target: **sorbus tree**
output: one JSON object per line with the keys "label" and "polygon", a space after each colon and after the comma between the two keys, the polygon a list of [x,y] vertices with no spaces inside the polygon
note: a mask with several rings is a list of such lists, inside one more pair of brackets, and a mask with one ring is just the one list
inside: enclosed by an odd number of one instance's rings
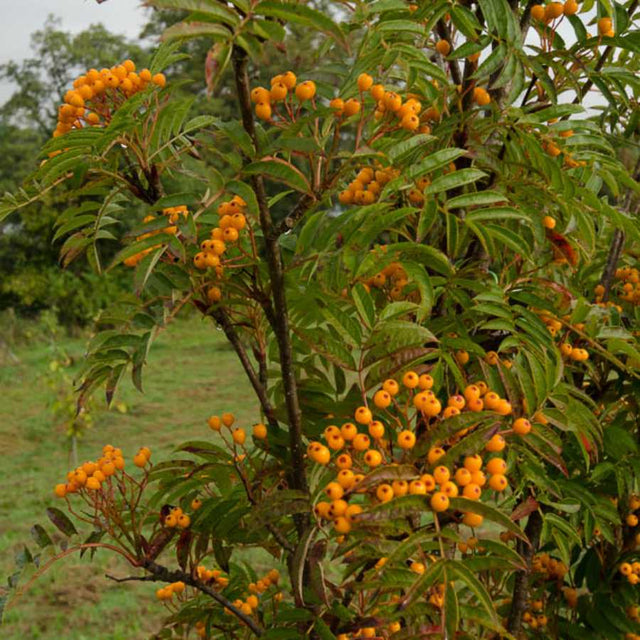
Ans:
{"label": "sorbus tree", "polygon": [[[55,490],[76,520],[95,527],[89,539],[62,552],[104,547],[125,557],[135,571],[124,578],[164,582],[156,595],[170,609],[163,637],[247,637],[634,638],[640,634],[638,532],[638,311],[640,274],[634,263],[640,237],[637,221],[637,4],[490,1],[408,4],[400,0],[312,5],[278,0],[218,2],[150,0],[152,6],[193,12],[170,28],[149,69],[138,69],[131,60],[79,76],[60,107],[58,125],[31,186],[4,201],[4,215],[64,183],[71,189],[69,208],[58,222],[65,263],[84,253],[100,272],[104,247],[124,245],[109,268],[131,268],[133,298],[117,302],[89,346],[78,403],[103,385],[109,402],[128,370],[137,386],[154,335],[189,305],[220,328],[237,354],[262,411],[251,431],[222,407],[206,420],[213,435],[184,444],[178,457],[154,465],[145,447],[134,456],[132,473],[119,450],[107,444],[101,457],[72,470]],[[237,120],[190,114],[190,102],[173,98],[171,67],[185,38],[213,38],[209,74],[232,74],[238,103]],[[290,23],[314,32],[319,62],[315,69],[287,69],[286,46]],[[242,563],[244,549],[258,546],[270,552],[278,566],[263,574]],[[262,78],[261,59],[267,41],[282,51],[282,74]],[[145,203],[148,215],[126,238],[117,229],[133,201]],[[64,533],[76,535],[76,524],[58,508],[49,509],[51,519]],[[218,172],[203,157],[214,154],[226,168]],[[51,541],[42,527],[36,535],[43,548]]]}

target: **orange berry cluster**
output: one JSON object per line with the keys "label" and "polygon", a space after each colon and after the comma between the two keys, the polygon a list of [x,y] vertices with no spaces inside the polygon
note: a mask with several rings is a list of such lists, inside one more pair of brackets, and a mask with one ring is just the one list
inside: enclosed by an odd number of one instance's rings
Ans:
{"label": "orange berry cluster", "polygon": [[524,624],[528,625],[530,629],[534,630],[539,629],[544,629],[548,623],[548,617],[542,612],[543,604],[541,600],[528,603],[532,610],[527,610],[523,613],[522,620]]}
{"label": "orange berry cluster", "polygon": [[[219,218],[218,226],[212,229],[210,239],[203,240],[200,246],[201,251],[196,254],[193,260],[195,267],[200,270],[214,269],[217,277],[221,278],[224,272],[224,267],[222,263],[223,255],[228,251],[228,246],[238,242],[241,232],[247,227],[246,203],[241,197],[236,195],[231,200],[223,202],[218,206],[217,211]],[[220,301],[222,297],[222,293],[219,287],[213,286],[207,290],[207,299],[212,303]]]}
{"label": "orange berry cluster", "polygon": [[297,85],[297,77],[291,70],[285,73],[274,76],[271,80],[271,88],[257,87],[252,90],[250,95],[252,100],[255,105],[256,115],[259,119],[270,121],[277,103],[283,103],[284,108],[290,113],[293,107],[293,96],[292,91],[294,91],[296,97],[300,103],[314,99],[316,88],[314,81],[305,81]]}
{"label": "orange berry cluster", "polygon": [[[207,421],[210,429],[216,432],[221,432],[224,427],[230,429],[233,442],[237,445],[244,445],[246,438],[246,431],[240,427],[232,428],[235,421],[235,416],[231,413],[223,413],[221,416],[213,415],[209,417]],[[266,440],[268,435],[267,425],[261,423],[256,423],[252,429],[252,433],[253,437],[259,440]]]}
{"label": "orange berry cluster", "polygon": [[[163,209],[163,214],[169,218],[170,226],[141,235],[136,239],[141,240],[163,233],[174,235],[178,234],[178,229],[176,225],[181,216],[186,219],[188,212],[188,208],[184,205],[174,207]],[[125,266],[134,267],[148,254],[162,245],[155,245],[124,259]],[[157,219],[155,215],[148,215],[143,219],[143,223],[150,223]]]}
{"label": "orange berry cluster", "polygon": [[[363,285],[368,292],[373,288],[382,290],[387,293],[390,299],[395,301],[403,299],[405,295],[404,289],[409,283],[408,275],[400,263],[395,262],[388,265],[380,272],[362,282]],[[415,294],[419,296],[419,292],[415,291],[409,294],[409,298],[415,297]]]}
{"label": "orange berry cluster", "polygon": [[[586,349],[573,346],[572,344],[563,339],[558,345],[561,353],[564,358],[577,362],[583,362],[589,359],[589,353]],[[563,328],[563,323],[546,311],[541,311],[536,313],[546,326],[549,332],[553,337],[557,336],[559,331]],[[578,324],[575,329],[584,330],[584,324]],[[562,318],[566,321],[570,321],[570,316],[566,316]]]}
{"label": "orange berry cluster", "polygon": [[355,177],[342,192],[339,193],[338,199],[341,204],[356,204],[365,205],[374,203],[378,198],[383,186],[391,180],[399,175],[399,171],[390,167],[383,167],[379,164],[376,168],[369,166],[362,167]]}
{"label": "orange berry cluster", "polygon": [[567,573],[568,569],[564,562],[554,559],[547,553],[539,553],[532,559],[532,571],[537,574],[541,574],[541,578],[544,580],[563,580]]}
{"label": "orange berry cluster", "polygon": [[74,129],[79,129],[85,126],[100,126],[108,123],[114,111],[127,99],[152,84],[162,88],[166,83],[166,79],[162,72],[154,75],[146,68],[137,73],[135,62],[126,59],[122,64],[114,66],[110,69],[91,69],[74,80],[72,89],[66,92],[63,105],[58,108],[58,122],[53,134],[54,137],[59,137]]}
{"label": "orange berry cluster", "polygon": [[619,567],[619,571],[622,575],[626,577],[628,582],[633,585],[639,584],[640,580],[640,562],[636,562],[638,561],[632,563],[626,562],[621,563]]}
{"label": "orange berry cluster", "polygon": [[146,447],[141,447],[137,453],[133,458],[134,465],[140,468],[143,468],[148,465],[150,461],[151,453],[150,449]]}
{"label": "orange berry cluster", "polygon": [[[315,440],[308,445],[307,456],[319,465],[332,465],[337,472],[335,479],[326,486],[324,491],[329,501],[321,500],[315,506],[315,513],[320,519],[332,521],[337,532],[346,535],[358,521],[358,517],[367,505],[381,504],[406,495],[429,495],[431,508],[435,513],[449,509],[451,498],[459,495],[478,501],[486,484],[496,492],[505,491],[509,485],[506,475],[507,463],[499,456],[491,457],[485,464],[479,455],[467,456],[458,468],[437,464],[447,453],[442,446],[434,446],[429,450],[426,460],[416,461],[416,474],[414,478],[400,479],[373,487],[361,484],[367,470],[386,464],[393,465],[416,445],[416,434],[408,425],[411,420],[407,412],[412,404],[416,410],[415,417],[424,420],[444,420],[460,414],[462,410],[480,411],[487,409],[504,416],[512,413],[511,405],[497,393],[489,390],[485,383],[470,385],[460,394],[449,396],[445,410],[432,390],[434,382],[430,375],[408,371],[402,378],[403,393],[397,380],[387,379],[373,397],[373,405],[386,413],[390,423],[398,425],[395,435],[396,454],[382,421],[375,419],[371,410],[366,406],[357,407],[354,416],[356,422],[348,422],[339,427],[333,424],[325,428],[323,436],[326,444]],[[507,446],[504,435],[496,432],[486,444],[488,454],[500,453]],[[531,431],[531,422],[523,417],[513,420],[512,430],[503,433],[524,436]],[[462,522],[475,528],[482,523],[482,517],[473,513],[464,513]],[[358,425],[367,426],[367,433],[360,431]],[[460,437],[470,430],[465,428],[456,435]],[[349,500],[357,496],[364,497],[350,504]]]}
{"label": "orange berry cluster", "polygon": [[[626,266],[615,270],[615,280],[621,285],[613,289],[620,300],[636,305],[640,305],[640,271],[636,268]],[[594,291],[596,295],[596,303],[602,304],[602,297],[604,293],[604,287],[601,285],[597,285]],[[619,311],[622,311],[621,306],[615,305]]]}
{"label": "orange berry cluster", "polygon": [[227,587],[229,583],[229,578],[222,573],[219,569],[208,569],[203,565],[198,565],[196,568],[196,574],[199,580],[220,589],[223,589]]}
{"label": "orange berry cluster", "polygon": [[161,601],[171,601],[174,595],[181,596],[185,591],[186,586],[184,582],[178,581],[167,585],[161,588],[156,591],[156,598]]}
{"label": "orange berry cluster", "polygon": [[[243,613],[248,616],[256,615],[260,605],[260,601],[259,597],[267,591],[273,586],[277,586],[280,579],[280,572],[274,568],[268,572],[265,576],[254,583],[248,585],[249,594],[244,599],[238,598],[231,603]],[[280,592],[276,592],[271,595],[277,601],[283,597]],[[231,612],[225,608],[225,613],[230,614]]]}
{"label": "orange berry cluster", "polygon": [[[357,78],[358,98],[353,97],[345,99],[337,97],[330,101],[329,106],[336,118],[343,119],[361,114],[367,92],[375,102],[374,119],[388,125],[394,123],[393,128],[399,128],[418,133],[431,133],[431,128],[428,123],[440,119],[438,107],[432,106],[424,110],[418,96],[409,94],[404,102],[397,92],[387,90],[383,84],[374,84],[373,76],[363,73]],[[283,121],[288,119],[293,120],[303,103],[310,102],[315,109],[316,85],[311,79],[298,83],[296,75],[290,71],[272,77],[270,89],[259,86],[251,90],[251,98],[255,105],[256,116],[260,119],[273,122],[276,116]],[[490,102],[490,97],[487,91],[481,88],[476,88],[472,97],[478,105],[484,106]],[[441,54],[445,44],[450,47],[448,42],[442,41],[436,46]],[[282,112],[277,108],[280,102],[282,106]]]}
{"label": "orange berry cluster", "polygon": [[87,491],[93,492],[101,490],[103,484],[109,482],[109,478],[124,470],[125,462],[121,449],[106,444],[103,448],[103,455],[95,461],[87,461],[74,470],[67,473],[67,482],[55,485],[54,494],[62,499],[69,494]]}
{"label": "orange berry cluster", "polygon": [[190,516],[184,512],[180,507],[172,507],[170,511],[163,519],[163,525],[168,528],[186,529],[190,526],[191,522]]}

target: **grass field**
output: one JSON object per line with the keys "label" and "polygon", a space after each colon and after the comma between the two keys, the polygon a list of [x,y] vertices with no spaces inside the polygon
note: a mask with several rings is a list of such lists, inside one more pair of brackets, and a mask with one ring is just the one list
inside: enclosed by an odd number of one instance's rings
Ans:
{"label": "grass field", "polygon": [[[145,393],[140,395],[127,381],[116,398],[127,406],[127,413],[101,412],[93,427],[78,444],[79,460],[95,459],[106,442],[121,447],[129,459],[143,445],[152,447],[154,461],[165,457],[183,440],[208,438],[206,419],[212,412],[233,411],[241,424],[250,424],[258,419],[257,408],[234,355],[219,332],[209,323],[192,319],[179,322],[162,334],[152,348],[144,377]],[[55,392],[47,383],[53,351],[49,345],[38,345],[16,351],[19,363],[0,367],[1,400],[0,405],[0,449],[2,453],[2,491],[0,495],[0,574],[4,577],[13,571],[15,554],[25,542],[34,550],[29,531],[36,521],[48,525],[45,509],[57,502],[51,491],[54,484],[63,480],[69,465],[69,444],[63,428],[53,422],[50,408]],[[99,552],[93,562],[74,556],[66,558],[43,576],[5,613],[5,626],[0,627],[0,637],[6,640],[30,638],[75,640],[138,639],[146,638],[159,628],[164,612],[153,596],[155,588],[152,584],[115,584],[104,577],[106,570],[124,576],[127,567]],[[81,361],[85,340],[67,338],[59,344],[77,362]]]}

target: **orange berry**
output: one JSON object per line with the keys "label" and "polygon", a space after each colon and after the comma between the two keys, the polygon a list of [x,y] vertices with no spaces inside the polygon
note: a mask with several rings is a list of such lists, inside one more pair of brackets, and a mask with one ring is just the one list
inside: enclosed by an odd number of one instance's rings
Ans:
{"label": "orange berry", "polygon": [[304,101],[310,100],[315,96],[316,90],[316,86],[313,81],[307,80],[297,85],[295,90],[295,94],[299,101],[303,102]]}
{"label": "orange berry", "polygon": [[496,457],[488,461],[485,467],[488,473],[493,474],[504,474],[507,469],[507,465],[505,461],[501,458]]}
{"label": "orange berry", "polygon": [[470,512],[464,514],[462,522],[466,525],[473,528],[477,527],[481,525],[483,521],[483,516]]}
{"label": "orange berry", "polygon": [[434,380],[432,376],[428,374],[423,374],[419,376],[418,383],[419,387],[424,390],[431,390],[434,384]]}
{"label": "orange berry", "polygon": [[373,416],[370,410],[365,406],[361,406],[356,409],[355,413],[355,417],[356,421],[360,424],[367,425],[371,423],[373,419]]}
{"label": "orange berry", "polygon": [[436,512],[442,512],[446,510],[449,506],[449,497],[443,492],[435,492],[431,498],[430,503],[432,509]]}
{"label": "orange berry", "polygon": [[260,423],[255,425],[254,425],[252,430],[252,434],[256,439],[263,440],[267,438],[267,428],[265,424]]}
{"label": "orange berry", "polygon": [[427,457],[429,464],[432,465],[436,463],[439,459],[445,455],[445,450],[440,447],[432,447],[429,451]]}
{"label": "orange berry", "polygon": [[166,83],[166,78],[163,73],[158,73],[152,76],[152,83],[161,88],[165,87]]}
{"label": "orange berry", "polygon": [[479,500],[482,494],[482,490],[480,486],[474,483],[470,483],[463,487],[463,497],[472,500]]}
{"label": "orange berry", "polygon": [[494,434],[485,446],[485,449],[490,452],[498,452],[503,450],[506,446],[506,442],[503,436],[499,434]]}
{"label": "orange berry", "polygon": [[442,465],[434,468],[433,475],[435,480],[438,484],[442,484],[450,480],[450,470],[446,466]]}
{"label": "orange berry", "polygon": [[505,490],[508,486],[508,481],[506,477],[502,474],[493,474],[489,481],[489,486],[496,491],[500,492]]}
{"label": "orange berry", "polygon": [[413,431],[405,430],[398,434],[397,441],[399,447],[406,450],[410,449],[414,447],[416,441],[416,437]]}
{"label": "orange berry", "polygon": [[67,492],[65,484],[57,484],[54,489],[54,492],[56,496],[60,498],[64,498]]}
{"label": "orange berry", "polygon": [[531,7],[530,15],[533,19],[539,21],[543,21],[545,17],[545,10],[544,6],[540,5],[535,5]]}
{"label": "orange berry", "polygon": [[483,462],[482,458],[478,454],[474,454],[476,455],[469,456],[464,459],[464,468],[465,468],[472,473],[481,469]]}
{"label": "orange berry", "polygon": [[260,102],[256,104],[256,115],[259,119],[267,121],[271,119],[272,113],[271,105],[267,102]]}
{"label": "orange berry", "polygon": [[512,428],[514,432],[519,435],[527,435],[531,430],[532,426],[530,421],[524,418],[519,418],[514,421]]}
{"label": "orange berry", "polygon": [[383,390],[387,391],[391,396],[396,396],[399,391],[399,385],[395,380],[391,379],[387,379],[383,384]]}
{"label": "orange berry", "polygon": [[552,2],[545,6],[545,20],[548,21],[554,20],[560,17],[563,13],[563,5],[559,2]]}
{"label": "orange berry", "polygon": [[474,102],[480,106],[486,106],[491,102],[491,98],[488,92],[483,88],[479,87],[475,87],[473,91],[473,98]]}
{"label": "orange berry", "polygon": [[145,466],[147,464],[148,460],[146,456],[144,454],[138,453],[133,458],[134,465],[141,468]]}
{"label": "orange berry", "polygon": [[246,434],[243,428],[237,427],[239,428],[234,429],[232,433],[232,438],[235,443],[239,445],[244,445],[246,438]]}
{"label": "orange berry", "polygon": [[361,73],[357,80],[358,89],[362,92],[369,90],[373,84],[373,78],[369,74],[365,73]]}
{"label": "orange berry", "polygon": [[376,496],[378,500],[384,503],[390,501],[394,496],[394,494],[392,486],[388,484],[382,484],[377,487],[376,492]]}
{"label": "orange berry", "polygon": [[436,49],[442,56],[446,57],[451,50],[451,46],[448,41],[443,39],[444,40],[439,40],[436,44]]}

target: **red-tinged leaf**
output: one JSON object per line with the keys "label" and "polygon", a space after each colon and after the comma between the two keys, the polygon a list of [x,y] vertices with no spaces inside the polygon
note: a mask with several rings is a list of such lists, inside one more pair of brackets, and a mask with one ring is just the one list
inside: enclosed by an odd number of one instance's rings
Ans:
{"label": "red-tinged leaf", "polygon": [[539,509],[539,503],[530,495],[526,500],[515,508],[511,514],[511,518],[514,522],[522,519],[526,517],[535,511]]}
{"label": "red-tinged leaf", "polygon": [[56,527],[59,530],[66,536],[70,536],[78,533],[74,525],[68,517],[59,509],[50,506],[46,511],[47,515],[51,521]]}
{"label": "red-tinged leaf", "polygon": [[178,563],[182,570],[186,570],[188,565],[191,545],[193,539],[193,535],[189,529],[187,529],[182,531],[176,545],[176,556]]}

